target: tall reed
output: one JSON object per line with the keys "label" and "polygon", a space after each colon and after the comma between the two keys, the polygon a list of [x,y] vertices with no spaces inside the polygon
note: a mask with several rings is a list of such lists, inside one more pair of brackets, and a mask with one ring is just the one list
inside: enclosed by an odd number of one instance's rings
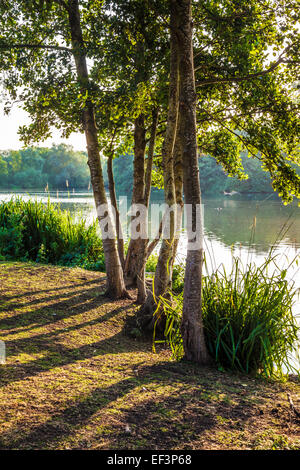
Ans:
{"label": "tall reed", "polygon": [[[233,264],[231,272],[227,273],[223,265],[210,276],[203,277],[203,319],[206,342],[210,354],[219,368],[237,370],[244,373],[259,373],[267,377],[281,376],[287,369],[295,372],[300,370],[293,363],[293,358],[299,345],[299,328],[296,317],[292,310],[298,295],[293,282],[287,280],[287,269],[280,270],[276,265],[277,257],[270,255],[260,267],[251,262],[245,268],[238,257],[233,257]],[[182,304],[182,293],[173,296],[171,300],[159,299],[167,318],[165,336],[171,347],[174,358],[179,359],[183,357],[182,337],[180,331]]]}
{"label": "tall reed", "polygon": [[0,203],[0,255],[6,258],[25,259],[47,263],[73,265],[79,265],[95,269],[100,268],[104,269],[104,262],[102,242],[97,233],[97,226],[96,222],[88,226],[83,218],[75,222],[69,211],[63,211],[58,204],[51,204],[49,200],[47,204],[33,200],[25,201],[20,198],[13,199],[9,201]]}

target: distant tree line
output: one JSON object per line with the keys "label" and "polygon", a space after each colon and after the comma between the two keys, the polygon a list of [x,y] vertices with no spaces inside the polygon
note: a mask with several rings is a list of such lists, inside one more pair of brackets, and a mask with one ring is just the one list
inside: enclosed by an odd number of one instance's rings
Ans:
{"label": "distant tree line", "polygon": [[201,179],[201,185],[202,193],[208,195],[213,195],[222,194],[226,192],[236,191],[240,193],[248,194],[263,193],[274,193],[268,174],[263,170],[259,161],[252,158],[248,158],[247,151],[241,153],[241,159],[245,174],[249,177],[246,179],[240,179],[235,176],[229,178],[228,176],[221,166],[217,163],[215,159],[209,156],[204,156],[199,159],[199,164]]}
{"label": "distant tree line", "polygon": [[[70,146],[61,143],[60,145],[54,145],[50,148],[42,147],[31,147],[21,150],[8,150],[0,153],[0,189],[6,189],[39,190],[48,187],[49,191],[62,190],[67,190],[71,188],[86,190],[90,187],[90,176],[87,164],[87,153],[80,151],[76,151]],[[241,158],[245,172],[249,176],[245,181],[235,177],[229,178],[222,166],[217,163],[215,159],[209,156],[201,156],[199,159],[202,193],[209,196],[222,194],[226,192],[236,191],[242,194],[274,193],[268,174],[262,170],[260,162],[252,158],[248,158],[247,152],[241,152]],[[113,160],[113,170],[118,195],[131,195],[133,187],[133,154],[124,154]],[[162,180],[160,168],[154,168],[154,174],[153,183],[156,188],[155,193],[159,193],[162,188]],[[108,189],[107,160],[103,161],[105,187]]]}
{"label": "distant tree line", "polygon": [[64,144],[54,145],[50,148],[45,148],[31,147],[17,151],[13,150],[5,151],[0,154],[0,189],[43,189],[47,187],[50,190],[67,190],[71,188],[84,189],[88,189],[90,178],[89,170],[87,164],[87,157],[85,152],[74,151],[72,147]]}
{"label": "distant tree line", "polygon": [[[249,158],[247,152],[241,152],[241,158],[244,170],[248,178],[242,180],[235,176],[229,178],[221,165],[216,162],[215,158],[204,155],[199,158],[199,164],[202,194],[209,196],[216,195],[221,195],[232,191],[236,191],[242,194],[274,194],[274,193],[268,173],[262,170],[260,161],[252,158]],[[133,166],[133,155],[127,154],[114,159],[113,162],[113,168],[117,191],[119,195],[126,195],[131,194],[133,187],[133,180],[132,176]],[[158,189],[162,189],[163,183],[160,169],[154,167],[153,177],[154,191],[158,193]],[[107,175],[105,170],[104,175],[105,185],[108,186]],[[104,167],[106,170],[106,163]]]}

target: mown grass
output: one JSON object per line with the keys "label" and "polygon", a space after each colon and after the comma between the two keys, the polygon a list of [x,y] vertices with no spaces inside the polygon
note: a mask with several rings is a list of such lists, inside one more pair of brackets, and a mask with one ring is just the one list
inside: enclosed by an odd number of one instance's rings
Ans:
{"label": "mown grass", "polygon": [[19,262],[1,262],[0,267],[0,339],[6,342],[8,356],[6,365],[0,366],[0,449],[234,449],[300,449],[299,422],[290,411],[286,393],[290,392],[296,406],[300,408],[300,384],[296,376],[285,383],[271,382],[197,366],[190,363],[172,361],[169,350],[161,349],[154,355],[149,341],[129,339],[123,332],[126,319],[135,314],[136,306],[131,300],[111,302],[101,295],[105,287],[104,274],[79,269]]}

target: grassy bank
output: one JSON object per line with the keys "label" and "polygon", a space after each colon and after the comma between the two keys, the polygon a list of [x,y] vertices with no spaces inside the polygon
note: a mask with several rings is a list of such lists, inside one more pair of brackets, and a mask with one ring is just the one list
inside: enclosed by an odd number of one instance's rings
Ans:
{"label": "grassy bank", "polygon": [[[77,267],[95,271],[105,272],[105,264],[104,253],[97,220],[89,225],[83,216],[75,218],[68,210],[62,210],[58,204],[38,202],[37,200],[26,200],[16,197],[7,202],[0,202],[0,261],[9,260],[30,261]],[[146,265],[146,270],[154,272],[157,261],[157,256],[151,254]]]}
{"label": "grassy bank", "polygon": [[102,242],[97,233],[97,222],[88,225],[83,217],[77,221],[72,217],[69,211],[61,211],[59,204],[44,203],[33,200],[25,201],[21,198],[14,198],[9,201],[0,203],[0,259],[32,260],[37,262],[84,267],[88,269],[105,270]]}
{"label": "grassy bank", "polygon": [[[262,373],[268,378],[279,377],[286,370],[291,370],[289,357],[297,345],[298,331],[297,323],[292,310],[296,295],[291,282],[286,281],[286,270],[281,270],[276,274],[268,272],[273,257],[268,257],[263,265],[258,268],[251,264],[243,268],[240,258],[234,259],[232,273],[217,271],[211,276],[205,276],[203,284],[203,316],[205,336],[209,351],[217,366],[223,370],[233,370],[252,374]],[[62,211],[59,205],[17,198],[0,204],[0,260],[31,260],[39,263],[78,267],[96,271],[105,271],[104,254],[97,221],[88,226],[84,218],[73,219],[69,211]],[[181,331],[182,294],[184,281],[184,267],[176,264],[173,271],[172,301],[165,300],[168,317],[166,334],[175,357],[180,359],[183,354]],[[157,261],[157,255],[152,254],[146,263],[146,271],[154,272]]]}
{"label": "grassy bank", "polygon": [[8,356],[6,365],[0,367],[0,416],[1,424],[0,449],[300,449],[299,422],[290,410],[286,393],[290,393],[296,406],[300,408],[300,383],[295,377],[284,383],[275,383],[198,367],[193,364],[172,362],[169,350],[161,349],[154,355],[150,343],[129,338],[122,333],[126,317],[134,314],[136,306],[131,300],[111,302],[99,295],[104,288],[104,274],[79,269],[29,263],[1,262],[0,267],[0,338],[6,342]]}

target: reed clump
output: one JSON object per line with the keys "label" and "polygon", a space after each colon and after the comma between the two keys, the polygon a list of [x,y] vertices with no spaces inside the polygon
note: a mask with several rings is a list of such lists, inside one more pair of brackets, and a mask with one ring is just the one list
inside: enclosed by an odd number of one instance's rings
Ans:
{"label": "reed clump", "polygon": [[105,270],[102,242],[97,232],[97,222],[87,225],[85,219],[74,220],[69,211],[62,210],[58,204],[44,203],[31,200],[25,201],[21,198],[14,198],[9,201],[0,203],[0,256],[4,259],[31,260],[36,262],[85,267],[89,269]]}
{"label": "reed clump", "polygon": [[[298,295],[293,282],[287,279],[287,269],[280,269],[276,263],[276,257],[271,254],[260,267],[252,263],[244,267],[239,258],[234,258],[231,272],[227,273],[223,266],[216,270],[212,275],[203,277],[203,319],[206,342],[210,354],[220,369],[227,370],[234,370],[249,374],[260,374],[268,378],[283,376],[286,370],[299,373],[299,368],[295,363],[295,357],[299,343],[299,328],[295,314],[292,310]],[[174,358],[180,360],[184,355],[180,330],[183,294],[173,294],[171,299],[159,299],[167,319],[165,331],[166,340],[170,344]]]}

